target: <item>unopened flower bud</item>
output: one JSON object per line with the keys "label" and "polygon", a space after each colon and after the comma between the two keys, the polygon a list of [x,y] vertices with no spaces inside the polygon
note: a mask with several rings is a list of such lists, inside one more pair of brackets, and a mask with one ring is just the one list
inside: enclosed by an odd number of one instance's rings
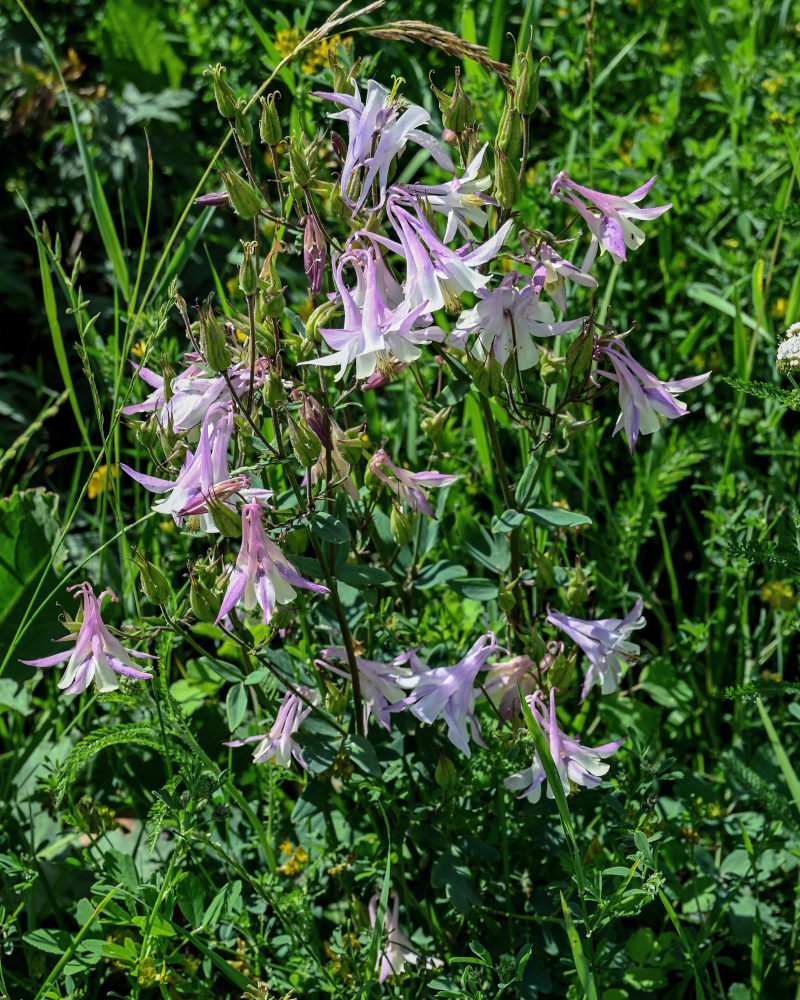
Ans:
{"label": "unopened flower bud", "polygon": [[507,614],[512,611],[516,603],[516,598],[513,591],[515,586],[512,584],[507,587],[505,585],[501,586],[497,598],[500,609]]}
{"label": "unopened flower bud", "polygon": [[156,604],[166,604],[171,600],[172,590],[165,575],[160,569],[147,559],[141,551],[137,551],[134,558],[140,572],[140,583],[142,591],[146,599]]}
{"label": "unopened flower bud", "polygon": [[555,583],[555,575],[553,561],[546,555],[533,548],[531,551],[531,556],[536,566],[536,586],[542,591],[546,591],[554,587]]}
{"label": "unopened flower bud", "polygon": [[457,772],[452,760],[439,750],[439,759],[435,771],[434,777],[437,785],[445,792],[451,791],[457,786]]}
{"label": "unopened flower bud", "polygon": [[226,72],[225,67],[219,64],[204,71],[204,75],[210,73],[213,80],[215,98],[219,112],[224,118],[229,119],[234,117],[238,103],[235,94],[230,86],[222,77],[222,73]]}
{"label": "unopened flower bud", "polygon": [[418,515],[412,512],[404,512],[393,506],[390,515],[390,527],[393,538],[398,545],[408,544],[412,540]]}
{"label": "unopened flower bud", "polygon": [[540,362],[540,375],[544,383],[549,385],[557,382],[559,377],[565,366],[565,358],[556,356],[549,354],[542,354]]}
{"label": "unopened flower bud", "polygon": [[242,519],[240,513],[235,510],[222,500],[211,496],[206,496],[205,503],[208,511],[215,525],[224,537],[235,538],[240,538],[242,533]]}
{"label": "unopened flower bud", "polygon": [[326,327],[341,309],[341,304],[335,299],[329,299],[324,302],[315,309],[311,314],[305,324],[305,334],[309,341],[319,343],[321,340],[321,336],[318,331],[320,326]]}
{"label": "unopened flower bud", "polygon": [[510,159],[519,156],[522,135],[520,114],[514,106],[513,92],[507,91],[503,110],[498,127],[497,136],[495,142],[495,147],[501,149]]}
{"label": "unopened flower bud", "polygon": [[163,379],[163,393],[165,402],[169,402],[174,395],[173,382],[175,378],[175,371],[166,359],[162,359],[161,364]]}
{"label": "unopened flower bud", "polygon": [[567,350],[565,358],[565,368],[570,375],[577,377],[581,376],[589,367],[592,360],[594,348],[594,336],[591,328],[586,326],[570,344]]}
{"label": "unopened flower bud", "polygon": [[262,391],[263,398],[268,407],[275,408],[284,404],[286,400],[286,394],[284,390],[281,377],[274,369],[270,368],[266,376]]}
{"label": "unopened flower bud", "polygon": [[229,343],[224,329],[211,307],[207,306],[205,314],[200,308],[201,326],[201,344],[205,361],[212,371],[219,373],[227,371],[231,363]]}
{"label": "unopened flower bud", "polygon": [[255,242],[242,241],[243,257],[239,273],[239,287],[243,294],[248,297],[255,294],[258,289],[258,275],[256,268],[254,256],[258,248],[258,244]]}
{"label": "unopened flower bud", "polygon": [[313,297],[320,294],[327,256],[327,248],[324,234],[315,216],[311,213],[305,217],[303,248],[303,254],[304,268]]}
{"label": "unopened flower bud", "polygon": [[363,453],[363,427],[348,428],[338,439],[336,443],[338,450],[347,462],[352,465],[360,459]]}
{"label": "unopened flower bud", "polygon": [[474,385],[482,395],[490,398],[498,395],[502,387],[502,369],[494,354],[490,352],[481,362],[472,366],[471,371]]}
{"label": "unopened flower bud", "polygon": [[289,152],[290,170],[292,180],[298,187],[303,188],[307,187],[311,180],[311,173],[307,147],[302,133],[293,133],[290,144]]}
{"label": "unopened flower bud", "polygon": [[281,318],[285,309],[285,302],[282,285],[276,269],[277,246],[269,252],[262,266],[260,277],[260,285],[261,289],[260,304],[263,315],[270,318]]}
{"label": "unopened flower bud", "polygon": [[459,137],[457,133],[450,129],[444,128],[442,132],[442,139],[447,145],[456,146],[458,145]]}
{"label": "unopened flower bud", "polygon": [[421,427],[424,433],[429,437],[432,442],[436,443],[441,435],[449,418],[451,411],[451,407],[445,406],[434,414],[427,414],[421,421]]}
{"label": "unopened flower bud", "polygon": [[570,607],[576,607],[585,603],[588,598],[590,589],[590,582],[588,576],[583,570],[579,561],[574,570],[566,591],[567,597]]}
{"label": "unopened flower bud", "polygon": [[517,169],[502,148],[495,146],[495,181],[493,194],[502,208],[511,209],[517,202],[520,192],[520,187]]}
{"label": "unopened flower bud", "polygon": [[299,422],[289,415],[288,423],[290,443],[295,456],[303,467],[311,468],[320,456],[322,445],[321,441],[303,418]]}
{"label": "unopened flower bud", "polygon": [[245,147],[249,147],[252,142],[254,132],[253,127],[242,106],[237,106],[234,118],[234,129],[241,143]]}
{"label": "unopened flower bud", "polygon": [[262,112],[259,124],[259,130],[261,142],[269,146],[277,146],[282,140],[283,136],[279,118],[275,104],[276,97],[280,95],[276,90],[266,98],[261,96]]}
{"label": "unopened flower bud", "polygon": [[347,151],[347,144],[340,134],[333,131],[330,134],[331,144],[336,157],[340,163],[344,163]]}
{"label": "unopened flower bud", "polygon": [[517,111],[522,115],[532,115],[537,108],[541,67],[548,57],[543,57],[533,68],[533,62],[530,42],[526,52],[517,52],[514,62],[514,70],[513,77],[515,90],[514,95],[514,101]]}
{"label": "unopened flower bud", "polygon": [[231,203],[234,209],[242,218],[251,219],[257,215],[263,203],[260,193],[248,181],[232,170],[219,171]]}
{"label": "unopened flower bud", "polygon": [[455,67],[455,84],[453,94],[449,95],[430,84],[439,103],[444,128],[458,134],[463,132],[474,120],[474,114],[471,102],[461,87],[460,78],[460,67]]}
{"label": "unopened flower bud", "polygon": [[221,606],[221,599],[201,580],[196,567],[190,566],[190,606],[193,613],[200,622],[215,622]]}

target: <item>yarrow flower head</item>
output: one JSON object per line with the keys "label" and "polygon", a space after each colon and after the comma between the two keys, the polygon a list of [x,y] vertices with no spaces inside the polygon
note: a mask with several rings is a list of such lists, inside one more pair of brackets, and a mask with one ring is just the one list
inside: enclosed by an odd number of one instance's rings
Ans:
{"label": "yarrow flower head", "polygon": [[477,640],[461,660],[451,666],[426,669],[422,661],[418,661],[413,676],[396,676],[396,684],[412,693],[402,701],[392,706],[392,710],[407,708],[421,721],[431,724],[441,717],[448,725],[448,739],[467,756],[471,756],[467,726],[468,721],[472,738],[481,745],[480,727],[474,712],[475,702],[479,692],[474,683],[479,671],[487,669],[487,661],[501,649],[493,632],[488,632]]}
{"label": "yarrow flower head", "polygon": [[260,741],[254,752],[253,759],[254,763],[261,763],[273,761],[281,767],[290,768],[292,757],[307,771],[308,767],[303,758],[302,748],[292,737],[296,734],[318,700],[318,693],[304,686],[299,686],[296,691],[288,690],[282,702],[274,723],[267,734],[261,734],[223,743],[227,746],[238,747],[253,742]]}
{"label": "yarrow flower head", "polygon": [[626,259],[626,248],[635,250],[644,242],[645,236],[641,229],[630,220],[650,220],[658,217],[672,207],[671,203],[649,208],[638,208],[636,204],[644,198],[656,180],[656,175],[643,185],[625,196],[607,194],[576,184],[565,171],[561,171],[552,182],[551,193],[575,209],[586,222],[595,239],[601,247],[601,252],[607,250],[617,263]]}
{"label": "yarrow flower head", "polygon": [[530,369],[539,362],[539,352],[532,337],[553,336],[570,332],[582,324],[584,317],[556,322],[551,306],[541,302],[537,292],[529,281],[521,282],[518,272],[511,272],[503,278],[498,287],[491,291],[484,289],[478,292],[480,300],[475,307],[462,313],[448,341],[452,346],[463,347],[471,334],[476,333],[478,337],[476,354],[481,358],[493,353],[500,365],[504,365],[515,353],[520,370]]}
{"label": "yarrow flower head", "polygon": [[453,484],[460,476],[430,471],[415,473],[402,469],[392,462],[387,452],[381,447],[370,460],[369,469],[377,478],[383,482],[414,512],[423,513],[432,518],[435,516],[427,496],[426,489],[439,488]]}
{"label": "yarrow flower head", "polygon": [[562,630],[583,650],[591,664],[586,674],[581,695],[583,701],[593,685],[598,684],[603,694],[608,694],[618,689],[624,663],[631,663],[639,658],[640,646],[627,640],[632,632],[646,626],[645,618],[641,616],[642,599],[638,598],[629,614],[622,619],[615,618],[591,620],[584,620],[548,609],[546,621]]}
{"label": "yarrow flower head", "polygon": [[[101,606],[104,598],[109,595],[114,602],[118,599],[112,590],[106,589],[97,597],[89,583],[85,582],[68,588],[69,592],[76,592],[76,599],[83,599],[82,614],[74,647],[40,659],[21,661],[29,665],[41,667],[53,666],[68,660],[64,674],[57,685],[68,694],[75,694],[85,690],[93,680],[99,692],[105,693],[118,689],[119,685],[117,674],[137,679],[152,679],[152,674],[138,669],[133,658],[156,659],[153,655],[127,649],[110,633],[101,616]],[[74,636],[70,635],[59,641],[69,642]]]}
{"label": "yarrow flower head", "polygon": [[[599,785],[610,766],[605,759],[611,756],[623,742],[624,738],[594,748],[582,746],[577,739],[568,736],[560,729],[556,715],[555,695],[556,688],[550,690],[549,709],[540,692],[535,692],[526,699],[533,715],[543,734],[548,741],[550,753],[554,762],[565,794],[570,794],[572,784],[589,788]],[[534,804],[541,798],[541,786],[546,780],[546,772],[536,751],[532,763],[528,768],[507,777],[504,781],[505,787],[519,792],[518,798],[524,797]],[[547,798],[554,798],[554,792],[547,782]]]}
{"label": "yarrow flower head", "polygon": [[596,354],[605,356],[611,362],[613,372],[599,370],[595,372],[617,383],[621,411],[614,429],[614,435],[624,428],[630,449],[633,454],[639,434],[651,434],[658,430],[665,421],[683,416],[689,412],[686,406],[676,399],[678,394],[701,385],[709,378],[710,372],[678,380],[662,381],[648,371],[634,359],[621,339],[609,338],[598,341]]}
{"label": "yarrow flower head", "polygon": [[[407,964],[416,965],[420,962],[420,955],[408,937],[399,930],[399,898],[392,892],[389,897],[393,900],[384,913],[384,927],[386,934],[386,941],[378,954],[376,969],[379,973],[379,985],[383,983],[390,975],[399,976]],[[368,905],[371,928],[376,926],[380,893],[375,893]],[[444,963],[438,958],[430,958],[421,960],[421,967],[426,968],[440,966]]]}
{"label": "yarrow flower head", "polygon": [[776,363],[778,371],[787,374],[800,370],[800,323],[795,323],[787,329],[784,340],[778,345]]}

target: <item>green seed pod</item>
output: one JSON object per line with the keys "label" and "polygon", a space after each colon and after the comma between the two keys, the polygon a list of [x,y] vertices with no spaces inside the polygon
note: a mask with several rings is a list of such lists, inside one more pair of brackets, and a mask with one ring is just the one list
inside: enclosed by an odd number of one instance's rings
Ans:
{"label": "green seed pod", "polygon": [[544,383],[550,385],[556,383],[565,366],[565,358],[548,354],[542,354],[540,362],[540,375]]}
{"label": "green seed pod", "polygon": [[503,110],[499,124],[494,147],[501,149],[508,157],[513,159],[520,154],[522,135],[521,126],[521,116],[514,106],[513,92],[507,91]]}
{"label": "green seed pod", "polygon": [[262,112],[259,124],[259,130],[262,143],[271,146],[277,146],[281,142],[283,137],[279,117],[275,105],[276,97],[280,95],[276,90],[266,98],[261,96]]}
{"label": "green seed pod", "polygon": [[193,613],[200,622],[215,622],[221,606],[221,598],[217,597],[200,579],[194,567],[190,566],[190,606]]}
{"label": "green seed pod", "polygon": [[474,122],[474,113],[472,104],[461,86],[460,79],[460,67],[455,68],[455,84],[453,94],[449,95],[433,86],[432,87],[439,103],[444,128],[450,130],[457,135],[465,131],[468,126]]}
{"label": "green seed pod", "polygon": [[241,143],[245,147],[249,147],[252,142],[254,132],[253,127],[241,105],[236,108],[234,119],[234,129]]}
{"label": "green seed pod", "polygon": [[363,442],[362,438],[363,432],[363,427],[357,427],[346,430],[343,434],[339,434],[336,441],[336,446],[338,450],[347,462],[352,465],[360,459],[363,453]]}
{"label": "green seed pod", "polygon": [[280,375],[274,369],[270,369],[266,377],[262,392],[263,398],[268,407],[273,408],[282,406],[286,400],[286,396]]}
{"label": "green seed pod", "polygon": [[160,569],[147,559],[141,551],[137,551],[134,558],[140,572],[140,585],[145,598],[155,604],[166,604],[171,600],[172,589],[165,575]]}
{"label": "green seed pod", "polygon": [[515,106],[521,115],[530,115],[535,112],[538,101],[540,72],[542,64],[549,59],[545,55],[533,69],[532,64],[531,44],[530,43],[525,53],[517,52],[514,63],[514,73],[513,77],[515,88],[514,98]]}
{"label": "green seed pod", "polygon": [[283,293],[283,287],[277,272],[276,263],[278,252],[277,248],[273,248],[267,255],[262,266],[259,284],[261,289],[260,300],[261,313],[265,317],[276,319],[281,317],[285,309],[285,299]]}
{"label": "green seed pod", "polygon": [[151,451],[158,440],[161,429],[156,414],[152,414],[149,418],[137,428],[136,435],[137,440],[144,446],[147,451]]}
{"label": "green seed pod", "polygon": [[239,273],[239,287],[245,296],[250,296],[255,294],[258,289],[258,275],[255,264],[254,256],[258,248],[258,244],[255,242],[242,241],[243,257]]}
{"label": "green seed pod", "polygon": [[248,181],[232,170],[219,171],[231,203],[234,209],[242,218],[251,219],[257,215],[263,204],[261,194]]}
{"label": "green seed pod", "polygon": [[507,614],[511,612],[515,605],[516,599],[513,590],[513,584],[509,587],[501,587],[497,598],[500,609]]}
{"label": "green seed pod", "polygon": [[473,382],[480,393],[485,396],[490,398],[500,394],[503,380],[501,366],[491,351],[478,366],[473,367],[472,372]]}
{"label": "green seed pod", "polygon": [[584,572],[579,562],[572,575],[566,591],[568,602],[571,608],[574,608],[584,604],[588,598],[590,590],[590,582],[588,577]]}
{"label": "green seed pod", "polygon": [[222,79],[222,73],[226,72],[225,67],[218,63],[204,71],[203,75],[212,74],[215,98],[219,112],[224,118],[229,119],[234,117],[238,103],[235,95],[229,84]]}
{"label": "green seed pod", "polygon": [[534,549],[531,553],[532,558],[536,565],[536,585],[540,590],[545,591],[552,589],[555,584],[555,576],[553,562],[548,556]]}
{"label": "green seed pod", "polygon": [[451,412],[451,407],[445,406],[434,414],[427,414],[421,421],[421,427],[423,431],[429,438],[432,442],[436,443],[440,437],[445,427]]}
{"label": "green seed pod", "polygon": [[290,416],[288,425],[290,443],[295,456],[303,467],[308,468],[314,465],[321,453],[322,443],[304,419],[298,421]]}
{"label": "green seed pod", "polygon": [[565,368],[570,375],[577,377],[581,376],[590,366],[594,350],[594,336],[591,329],[587,325],[570,344],[567,350],[565,360]]}
{"label": "green seed pod", "polygon": [[224,537],[235,538],[240,538],[242,533],[241,515],[221,500],[208,496],[206,500],[206,505],[214,523]]}
{"label": "green seed pod", "polygon": [[293,133],[289,149],[290,171],[292,180],[299,188],[305,188],[310,184],[311,174],[308,151],[302,133]]}
{"label": "green seed pod", "polygon": [[452,791],[456,787],[457,781],[457,772],[454,764],[447,756],[440,751],[439,754],[439,760],[436,767],[434,777],[437,784],[444,792]]}
{"label": "green seed pod", "polygon": [[205,314],[200,310],[202,331],[201,344],[206,362],[211,370],[218,373],[227,371],[231,364],[230,347],[224,328],[209,305]]}
{"label": "green seed pod", "polygon": [[342,306],[334,299],[325,301],[312,312],[305,324],[305,334],[308,340],[317,343],[321,342],[321,336],[319,333],[319,326],[325,328],[340,311]]}
{"label": "green seed pod", "polygon": [[164,358],[161,363],[163,378],[163,391],[165,402],[169,402],[174,395],[173,382],[175,378],[175,371]]}
{"label": "green seed pod", "polygon": [[390,516],[390,527],[393,538],[398,545],[404,545],[409,543],[413,539],[415,526],[418,515],[401,511],[393,505]]}
{"label": "green seed pod", "polygon": [[520,192],[520,187],[517,168],[513,165],[507,153],[497,145],[495,151],[495,162],[496,170],[493,194],[502,208],[511,209],[517,202]]}

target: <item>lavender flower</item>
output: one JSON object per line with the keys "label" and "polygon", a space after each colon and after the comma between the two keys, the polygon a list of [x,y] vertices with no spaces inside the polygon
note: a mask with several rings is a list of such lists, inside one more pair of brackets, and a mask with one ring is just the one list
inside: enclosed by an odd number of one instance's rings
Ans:
{"label": "lavender flower", "polygon": [[595,372],[617,383],[621,411],[614,429],[615,435],[624,427],[630,449],[633,454],[639,434],[651,434],[658,430],[666,419],[678,418],[688,413],[688,408],[676,399],[677,394],[699,386],[709,378],[710,372],[674,381],[661,381],[633,358],[621,339],[611,338],[599,341],[596,353],[604,355],[609,359],[614,370],[610,372],[600,370]]}
{"label": "lavender flower", "polygon": [[562,630],[579,645],[590,661],[590,666],[586,674],[580,699],[584,700],[594,683],[600,685],[602,694],[608,694],[618,689],[624,661],[630,663],[638,659],[640,648],[638,644],[627,641],[631,633],[645,626],[645,619],[641,616],[642,599],[638,598],[629,614],[622,619],[611,618],[587,621],[548,609],[546,621]]}
{"label": "lavender flower", "polygon": [[[366,101],[362,102],[358,86],[354,84],[354,94],[314,92],[314,96],[329,99],[342,106],[344,110],[330,113],[328,117],[346,121],[348,126],[348,144],[341,175],[341,188],[343,196],[356,211],[364,204],[374,181],[378,180],[379,192],[377,203],[371,208],[378,209],[385,199],[389,170],[393,159],[402,154],[408,141],[413,142],[425,149],[439,165],[454,173],[453,161],[436,140],[418,128],[430,121],[430,114],[418,105],[411,105],[398,117],[399,107],[387,90],[372,79],[367,85]],[[359,168],[364,168],[366,172],[360,183],[360,194],[354,202],[351,198],[350,186]]]}
{"label": "lavender flower", "polygon": [[[644,234],[630,219],[650,220],[656,218],[672,207],[671,203],[646,209],[637,208],[635,204],[643,199],[656,180],[656,176],[626,196],[605,194],[579,185],[573,182],[565,170],[555,177],[551,187],[551,193],[574,208],[585,220],[594,238],[600,244],[601,252],[607,249],[616,262],[626,260],[626,247],[635,250],[644,242]],[[592,211],[581,198],[598,211]]]}
{"label": "lavender flower", "polygon": [[[399,702],[403,697],[403,692],[398,685],[398,678],[413,676],[414,666],[423,670],[427,669],[416,656],[414,651],[410,651],[395,658],[388,663],[371,660],[356,656],[355,661],[359,674],[363,706],[363,729],[367,731],[368,718],[371,714],[387,731],[391,731],[390,717],[392,710],[391,706]],[[346,651],[339,647],[330,647],[322,651],[323,659],[315,662],[342,677],[349,679],[350,674],[327,661],[334,658],[347,661]],[[404,665],[411,662],[411,670]]]}
{"label": "lavender flower", "polygon": [[503,366],[515,352],[520,370],[531,369],[539,360],[539,353],[532,338],[536,336],[553,336],[569,332],[580,326],[585,317],[557,322],[549,305],[542,303],[530,282],[521,283],[518,272],[510,272],[494,291],[484,290],[478,292],[480,300],[475,307],[462,313],[448,341],[452,346],[463,347],[471,334],[478,333],[477,353],[480,358],[492,353]]}
{"label": "lavender flower", "polygon": [[290,603],[297,596],[294,586],[320,593],[329,593],[328,588],[303,578],[275,544],[269,539],[264,530],[262,509],[257,502],[244,504],[242,508],[242,542],[218,616],[217,623],[228,614],[238,603],[247,611],[253,610],[257,604],[262,607],[264,625],[270,622],[276,606]]}
{"label": "lavender flower", "polygon": [[[564,793],[570,794],[572,784],[590,788],[598,785],[611,766],[603,760],[612,755],[623,742],[625,738],[592,748],[581,745],[577,739],[568,736],[560,729],[556,715],[555,696],[556,688],[551,688],[549,711],[539,692],[535,692],[526,699],[538,724],[549,744],[549,749],[559,775]],[[532,763],[528,768],[507,777],[504,781],[505,787],[519,792],[519,798],[525,797],[532,803],[538,802],[541,795],[541,784],[546,781],[545,769],[536,751]],[[554,793],[548,782],[547,797],[554,798]]]}
{"label": "lavender flower", "polygon": [[[421,355],[420,344],[442,339],[445,334],[437,327],[431,325],[415,330],[415,325],[427,311],[427,303],[422,303],[412,308],[405,300],[394,306],[383,298],[381,287],[381,276],[376,264],[374,247],[364,251],[351,251],[334,260],[334,280],[344,307],[344,326],[341,330],[320,328],[319,332],[335,353],[325,357],[304,362],[300,364],[341,365],[335,379],[342,379],[348,365],[355,360],[357,379],[366,379],[375,371],[379,361],[383,364],[389,361],[390,352],[401,362],[414,360]],[[345,284],[342,271],[346,262],[355,268],[357,279],[356,289],[352,291]]]}
{"label": "lavender flower", "polygon": [[[156,659],[152,655],[127,649],[110,633],[101,616],[101,605],[104,598],[109,595],[114,602],[118,600],[113,591],[107,588],[97,598],[89,582],[67,588],[71,592],[77,591],[75,597],[83,601],[80,625],[74,647],[43,658],[23,662],[29,665],[41,667],[53,666],[69,659],[65,671],[57,686],[70,694],[84,691],[94,679],[98,692],[106,693],[117,689],[119,685],[115,673],[138,679],[152,679],[152,674],[137,669],[132,657]],[[74,638],[72,634],[58,641],[67,642]]]}
{"label": "lavender flower", "polygon": [[239,747],[251,742],[261,741],[255,751],[253,757],[254,764],[273,761],[284,768],[290,768],[292,756],[305,771],[309,769],[302,756],[302,749],[293,737],[318,700],[318,693],[304,686],[299,686],[296,691],[305,696],[306,701],[293,691],[287,691],[281,704],[275,721],[267,734],[261,734],[223,743],[231,747]]}
{"label": "lavender flower", "polygon": [[591,247],[580,268],[563,258],[545,241],[541,240],[532,248],[526,248],[525,258],[532,266],[531,284],[538,295],[543,291],[556,303],[562,312],[566,312],[567,305],[566,294],[566,279],[585,287],[597,287],[597,280],[587,272],[594,257]]}
{"label": "lavender flower", "polygon": [[393,463],[385,450],[381,448],[375,453],[369,464],[369,469],[378,479],[387,484],[392,491],[414,512],[423,513],[432,518],[435,516],[424,488],[440,488],[451,484],[460,478],[456,475],[443,474],[433,471],[412,473],[399,467]]}
{"label": "lavender flower", "polygon": [[[396,894],[391,893],[392,903],[387,908],[384,915],[384,927],[387,936],[385,945],[378,954],[376,969],[379,973],[379,985],[383,983],[390,975],[398,976],[408,963],[416,966],[420,959],[420,955],[406,935],[399,930],[399,899]],[[375,893],[368,905],[368,910],[371,927],[375,928],[380,893]],[[439,958],[429,958],[421,961],[424,969],[443,965]]]}
{"label": "lavender flower", "polygon": [[267,499],[272,492],[258,488],[250,489],[245,476],[230,477],[228,469],[227,450],[233,428],[233,415],[229,405],[217,404],[207,412],[202,424],[199,441],[194,455],[188,451],[183,465],[175,481],[142,474],[120,462],[120,468],[151,492],[169,494],[153,506],[153,510],[171,514],[177,525],[181,526],[185,516],[197,516],[200,530],[210,533],[219,532],[208,510],[206,502],[209,498],[227,501],[230,496],[238,494],[248,499]]}
{"label": "lavender flower", "polygon": [[472,736],[480,745],[484,745],[480,735],[480,729],[474,710],[478,690],[474,686],[475,679],[481,670],[487,669],[487,660],[501,649],[493,632],[488,632],[476,641],[464,657],[455,665],[430,669],[425,669],[421,661],[417,661],[417,671],[411,676],[396,676],[396,682],[399,686],[413,692],[402,701],[390,707],[392,711],[407,707],[421,721],[431,724],[441,717],[448,725],[448,739],[469,757],[471,753],[467,725],[468,720]]}

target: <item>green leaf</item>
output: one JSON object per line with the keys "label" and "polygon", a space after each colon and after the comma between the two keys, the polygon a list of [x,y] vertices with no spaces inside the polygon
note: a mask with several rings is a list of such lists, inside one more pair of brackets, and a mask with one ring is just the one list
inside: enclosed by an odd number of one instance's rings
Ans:
{"label": "green leaf", "polygon": [[364,588],[393,583],[391,575],[382,568],[369,565],[349,563],[343,563],[336,567],[334,574],[337,580],[356,588]]}
{"label": "green leaf", "polygon": [[512,509],[507,509],[498,516],[494,517],[492,521],[492,533],[508,533],[523,524],[526,519],[526,514],[520,511]]}
{"label": "green leaf", "polygon": [[23,940],[34,948],[48,953],[61,955],[66,952],[73,940],[73,936],[66,931],[44,928],[40,928],[23,934]]}
{"label": "green leaf", "polygon": [[366,773],[378,778],[382,775],[380,764],[374,749],[369,740],[359,735],[352,734],[347,736],[344,742],[344,748],[356,765]]}
{"label": "green leaf", "polygon": [[316,512],[307,519],[303,519],[300,523],[307,523],[313,533],[326,541],[337,543],[349,543],[350,535],[347,525],[332,515],[324,512]]}
{"label": "green leaf", "polygon": [[235,880],[222,888],[216,895],[207,909],[201,926],[208,929],[212,930],[230,914],[241,894],[242,884],[240,880]]}
{"label": "green leaf", "polygon": [[159,914],[143,914],[130,918],[130,924],[143,929],[148,928],[151,935],[155,936],[172,937],[177,934],[171,923]]}
{"label": "green leaf", "polygon": [[450,588],[456,593],[465,598],[481,602],[486,602],[497,598],[499,591],[499,583],[483,578],[463,578],[450,581]]}
{"label": "green leaf", "polygon": [[192,927],[197,927],[201,925],[203,915],[204,897],[204,887],[200,878],[189,871],[178,883],[176,889],[177,902],[184,916]]}
{"label": "green leaf", "polygon": [[535,507],[526,508],[525,513],[537,521],[549,527],[571,527],[579,525],[591,525],[591,519],[585,515],[554,506],[545,508]]}
{"label": "green leaf", "polygon": [[226,712],[230,731],[233,732],[243,720],[247,706],[247,692],[244,683],[238,683],[229,689],[226,699]]}
{"label": "green leaf", "polygon": [[589,1000],[598,1000],[598,993],[593,974],[585,955],[580,937],[564,898],[563,893],[559,893],[569,942],[577,975],[585,996]]}
{"label": "green leaf", "polygon": [[106,851],[104,855],[107,873],[113,881],[120,882],[126,888],[132,891],[136,891],[140,884],[140,880],[133,857],[116,848],[112,847]]}
{"label": "green leaf", "polygon": [[458,578],[466,576],[467,569],[448,560],[441,560],[423,567],[420,571],[414,581],[414,586],[420,590],[425,590]]}

